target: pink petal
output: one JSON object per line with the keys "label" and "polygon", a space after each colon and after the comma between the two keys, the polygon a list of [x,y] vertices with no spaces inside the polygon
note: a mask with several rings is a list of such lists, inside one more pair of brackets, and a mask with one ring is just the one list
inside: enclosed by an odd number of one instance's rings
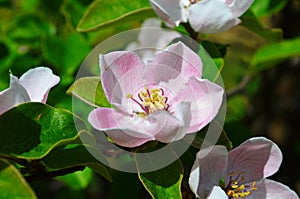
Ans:
{"label": "pink petal", "polygon": [[226,193],[220,188],[222,187],[216,186],[215,185],[212,191],[208,197],[206,198],[209,199],[228,199],[228,197]]}
{"label": "pink petal", "polygon": [[217,146],[210,147],[200,150],[197,154],[197,156],[192,169],[189,180],[189,184],[192,190],[195,194],[201,198],[206,198],[210,193],[214,187],[219,185],[221,179],[224,179],[224,174],[227,168],[228,156],[228,151],[224,146],[216,145]]}
{"label": "pink petal", "polygon": [[193,5],[188,9],[189,13],[189,21],[192,27],[196,32],[200,32],[209,34],[223,32],[229,29],[234,26],[236,21],[236,17],[233,14],[230,8],[225,2],[218,0],[203,0]]}
{"label": "pink petal", "polygon": [[180,77],[186,80],[193,76],[202,77],[202,62],[199,56],[184,44],[182,42],[178,42],[171,45],[166,49],[155,54],[152,60],[147,63],[146,72],[145,72],[148,76],[144,77],[149,81],[152,81],[158,84],[158,83],[163,82],[167,82],[172,79],[176,79],[176,78]]}
{"label": "pink petal", "polygon": [[181,102],[176,108],[176,112],[173,116],[170,112],[166,111],[160,111],[153,113],[149,115],[150,120],[152,119],[157,122],[160,128],[158,133],[156,133],[155,138],[159,141],[164,143],[168,143],[179,140],[184,137],[185,133],[186,135],[186,130],[189,126],[191,117],[190,110],[190,103],[186,102]]}
{"label": "pink petal", "polygon": [[30,98],[24,87],[21,85],[17,77],[10,75],[10,87],[7,89],[1,92],[0,93],[0,115],[8,110],[13,107],[19,104],[30,101]]}
{"label": "pink petal", "polygon": [[278,146],[270,140],[263,137],[258,137],[249,139],[233,150],[229,154],[229,161],[228,172],[242,173],[245,179],[245,182],[257,181],[263,178],[271,175],[278,171],[279,168],[282,161],[282,154]]}
{"label": "pink petal", "polygon": [[57,84],[60,80],[59,76],[54,75],[50,69],[45,67],[36,67],[38,68],[31,69],[29,70],[20,77],[20,83],[26,90],[29,95],[31,100],[29,101],[37,102],[41,102],[46,103],[46,102],[50,89]]}
{"label": "pink petal", "polygon": [[234,17],[238,18],[239,17],[245,12],[246,12],[254,1],[255,0],[227,0],[226,2],[230,7],[232,10]]}
{"label": "pink petal", "polygon": [[269,199],[299,199],[298,195],[292,190],[287,186],[278,182],[271,180],[266,179],[260,181],[256,183],[257,190],[253,191],[251,191],[251,193],[248,197],[247,195],[247,199],[256,199],[260,198]]}
{"label": "pink petal", "polygon": [[178,93],[176,97],[170,102],[171,104],[182,101],[187,101],[191,102],[191,111],[192,117],[191,121],[190,126],[187,131],[189,133],[193,133],[198,131],[207,125],[217,114],[222,103],[224,91],[222,87],[221,87],[216,84],[204,79],[200,79],[195,77],[191,77],[188,82],[188,85]]}
{"label": "pink petal", "polygon": [[112,52],[105,55],[101,54],[99,58],[100,67],[102,83],[103,88],[107,98],[110,103],[116,103],[120,104],[124,96],[128,94],[133,93],[135,88],[141,84],[141,79],[144,69],[144,65],[138,56],[131,52],[125,51],[115,51],[117,52]]}
{"label": "pink petal", "polygon": [[171,27],[178,26],[180,22],[184,21],[183,20],[182,17],[180,4],[180,0],[150,0],[150,2],[153,8],[156,13],[160,18],[168,23]]}
{"label": "pink petal", "polygon": [[131,116],[119,111],[109,108],[97,108],[90,113],[88,119],[89,123],[96,129],[103,131],[117,144],[121,146],[129,147],[133,147],[138,146],[146,142],[154,139],[154,133],[156,132],[156,128],[158,128],[156,124],[144,119],[137,116]]}

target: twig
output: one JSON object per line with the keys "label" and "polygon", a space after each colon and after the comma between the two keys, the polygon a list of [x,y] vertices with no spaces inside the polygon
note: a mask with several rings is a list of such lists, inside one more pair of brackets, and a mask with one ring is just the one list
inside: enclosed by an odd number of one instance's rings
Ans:
{"label": "twig", "polygon": [[198,33],[193,30],[189,23],[182,23],[183,26],[190,35],[190,37],[198,42]]}
{"label": "twig", "polygon": [[25,176],[26,180],[29,182],[37,180],[41,180],[45,179],[50,178],[61,176],[72,173],[77,171],[81,171],[85,169],[85,166],[75,166],[73,167],[72,167],[55,171],[47,172],[34,175],[29,176]]}
{"label": "twig", "polygon": [[28,165],[28,161],[24,160],[25,159],[20,159],[8,156],[0,155],[0,159],[4,159],[12,161],[17,163],[23,166],[27,166]]}
{"label": "twig", "polygon": [[248,84],[253,78],[253,76],[247,75],[245,75],[243,79],[238,86],[232,89],[227,92],[227,98],[230,98],[234,96],[243,92],[245,92],[243,91],[247,88],[246,87]]}

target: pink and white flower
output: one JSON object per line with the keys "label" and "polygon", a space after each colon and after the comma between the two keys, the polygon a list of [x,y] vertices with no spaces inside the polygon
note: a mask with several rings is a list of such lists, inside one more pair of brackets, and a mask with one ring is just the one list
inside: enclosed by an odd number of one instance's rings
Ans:
{"label": "pink and white flower", "polygon": [[250,7],[254,0],[150,0],[151,5],[159,17],[165,21],[171,26],[178,26],[182,22],[189,22],[192,28],[197,32],[208,33],[208,34],[222,32],[227,30],[236,25],[240,23],[239,17]]}
{"label": "pink and white flower", "polygon": [[178,42],[161,51],[154,54],[153,58],[144,64],[135,53],[127,51],[118,51],[100,55],[100,66],[102,85],[107,98],[114,108],[97,108],[90,113],[88,119],[90,123],[94,128],[105,132],[112,141],[119,145],[127,147],[135,147],[152,140],[157,140],[164,143],[176,141],[184,137],[185,134],[197,132],[209,123],[217,114],[223,99],[223,88],[205,79],[201,79],[202,75],[202,62],[198,55],[182,43]]}
{"label": "pink and white flower", "polygon": [[31,69],[22,75],[19,80],[15,75],[10,75],[10,87],[4,91],[0,92],[0,114],[4,113],[13,107],[26,102],[39,102],[46,103],[47,98],[49,90],[59,82],[60,78],[52,73],[51,69],[44,67],[36,67],[38,68]]}
{"label": "pink and white flower", "polygon": [[276,199],[280,198],[291,199],[295,199],[299,198],[295,192],[291,190],[286,186],[280,183],[266,178],[277,172],[282,161],[282,154],[278,146],[268,139],[261,137],[256,137],[246,141],[236,148],[229,152],[227,150],[224,146],[218,145],[204,149],[199,152],[198,153],[191,172],[189,180],[190,187],[197,197],[201,198],[218,199],[237,199],[241,198],[252,199],[262,198],[267,199]]}

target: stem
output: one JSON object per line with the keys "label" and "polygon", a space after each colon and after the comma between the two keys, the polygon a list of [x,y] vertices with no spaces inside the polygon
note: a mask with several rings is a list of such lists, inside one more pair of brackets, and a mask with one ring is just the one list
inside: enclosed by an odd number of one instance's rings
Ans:
{"label": "stem", "polygon": [[8,156],[0,155],[0,158],[12,161],[17,163],[23,166],[27,166],[28,164],[28,162],[26,160],[22,159],[20,159]]}
{"label": "stem", "polygon": [[190,37],[198,42],[198,33],[193,30],[189,23],[182,23],[183,26],[190,35]]}
{"label": "stem", "polygon": [[37,180],[41,180],[45,179],[50,178],[61,176],[68,174],[73,173],[77,171],[81,171],[85,169],[85,166],[76,166],[72,167],[55,171],[41,173],[36,175],[27,176],[25,177],[28,182],[34,181]]}
{"label": "stem", "polygon": [[245,92],[243,91],[247,88],[246,87],[248,84],[253,78],[253,76],[247,75],[245,75],[243,79],[238,86],[232,89],[227,92],[227,98],[230,98],[234,96],[243,92]]}

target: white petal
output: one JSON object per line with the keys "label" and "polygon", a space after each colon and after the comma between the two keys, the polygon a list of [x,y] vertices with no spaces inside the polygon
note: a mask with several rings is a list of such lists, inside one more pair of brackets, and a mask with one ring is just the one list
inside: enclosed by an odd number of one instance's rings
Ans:
{"label": "white petal", "polygon": [[212,190],[214,186],[219,185],[220,180],[223,179],[226,168],[227,170],[228,154],[227,149],[223,146],[218,145],[210,147],[201,150],[197,153],[197,157],[192,168],[192,171],[189,180],[189,184],[192,190],[195,194],[201,198],[204,198],[208,196]]}
{"label": "white petal", "polygon": [[220,188],[222,187],[216,186],[215,186],[212,191],[211,194],[206,198],[209,199],[228,199],[228,197],[225,192]]}
{"label": "white petal", "polygon": [[208,34],[222,32],[227,30],[234,26],[236,22],[236,18],[233,14],[230,7],[224,2],[219,0],[203,0],[198,3],[192,5],[189,9],[189,21],[193,29],[197,32],[208,33]]}
{"label": "white petal", "polygon": [[30,101],[30,98],[25,89],[20,83],[17,77],[16,77],[12,75],[10,77],[10,87],[7,89],[1,92],[0,93],[0,114],[4,113],[5,112],[11,108],[19,104]]}
{"label": "white petal", "polygon": [[182,15],[182,9],[180,6],[180,0],[150,0],[150,2],[153,8],[157,14],[162,20],[166,21],[169,25],[174,26],[178,26],[180,22],[183,22]]}
{"label": "white petal", "polygon": [[49,68],[43,67],[36,67],[38,68],[31,69],[29,70],[21,76],[20,80],[20,84],[24,87],[29,95],[31,100],[29,101],[37,102],[41,102],[45,103],[48,95],[49,90],[54,86],[60,81],[60,78],[52,73],[52,72]]}
{"label": "white petal", "polygon": [[238,18],[239,17],[249,8],[254,1],[255,0],[227,0],[226,3],[231,7],[234,17]]}

